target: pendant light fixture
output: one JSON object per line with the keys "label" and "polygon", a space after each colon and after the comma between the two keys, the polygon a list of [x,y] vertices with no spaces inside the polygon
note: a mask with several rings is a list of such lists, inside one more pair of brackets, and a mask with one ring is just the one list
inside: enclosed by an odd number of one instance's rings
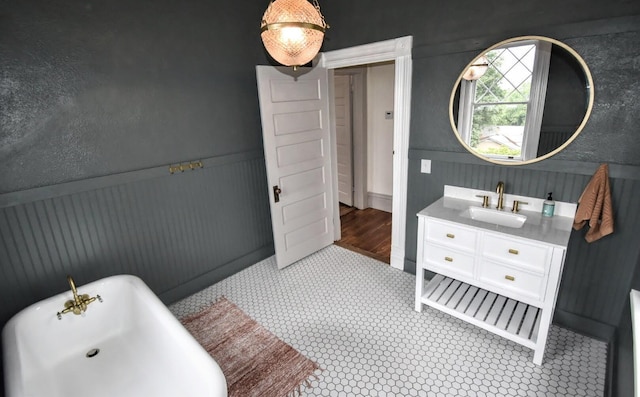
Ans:
{"label": "pendant light fixture", "polygon": [[489,66],[487,57],[483,55],[476,60],[472,65],[470,65],[463,75],[462,78],[469,81],[477,80],[483,76],[486,72]]}
{"label": "pendant light fixture", "polygon": [[293,66],[294,70],[299,66],[304,65],[311,61],[319,51],[323,41],[325,31],[328,27],[321,12],[317,0],[313,0],[313,4],[306,0],[272,0],[263,16],[261,24],[261,37],[264,45],[269,54],[278,62],[286,66]]}

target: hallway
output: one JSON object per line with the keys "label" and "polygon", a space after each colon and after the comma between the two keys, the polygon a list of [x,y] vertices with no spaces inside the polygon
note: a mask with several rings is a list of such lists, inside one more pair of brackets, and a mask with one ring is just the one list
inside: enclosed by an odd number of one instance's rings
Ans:
{"label": "hallway", "polygon": [[391,228],[392,214],[388,212],[378,210],[373,208],[369,208],[362,210],[352,207],[340,203],[340,214],[342,238],[334,244],[381,261],[390,264],[391,238]]}

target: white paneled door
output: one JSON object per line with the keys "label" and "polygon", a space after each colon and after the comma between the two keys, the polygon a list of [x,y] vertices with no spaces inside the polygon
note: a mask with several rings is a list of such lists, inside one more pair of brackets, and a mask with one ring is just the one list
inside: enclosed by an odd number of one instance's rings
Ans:
{"label": "white paneled door", "polygon": [[256,66],[263,135],[263,139],[277,267],[283,268],[333,243],[334,239],[333,214],[334,208],[332,188],[328,85],[327,69],[321,67],[292,69],[283,67]]}
{"label": "white paneled door", "polygon": [[351,102],[350,76],[346,75],[334,75],[334,94],[336,133],[337,156],[338,190],[339,202],[343,203],[349,206],[353,206],[353,188],[354,184],[353,177],[352,143]]}

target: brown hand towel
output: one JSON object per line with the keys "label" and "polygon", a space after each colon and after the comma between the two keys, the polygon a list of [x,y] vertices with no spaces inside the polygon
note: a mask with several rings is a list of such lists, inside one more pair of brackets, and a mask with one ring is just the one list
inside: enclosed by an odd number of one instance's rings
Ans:
{"label": "brown hand towel", "polygon": [[602,164],[596,171],[578,201],[578,208],[574,220],[573,228],[578,231],[588,222],[590,228],[585,236],[585,240],[590,243],[604,236],[613,233],[614,226],[611,194],[610,189],[607,164]]}

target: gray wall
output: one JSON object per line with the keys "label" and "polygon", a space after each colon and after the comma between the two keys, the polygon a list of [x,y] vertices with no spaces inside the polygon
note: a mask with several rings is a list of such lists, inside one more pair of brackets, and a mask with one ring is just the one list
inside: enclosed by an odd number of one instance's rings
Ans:
{"label": "gray wall", "polygon": [[29,1],[7,0],[0,5],[0,59],[1,75],[0,193],[157,166],[197,158],[261,149],[261,140],[254,67],[265,59],[257,29],[261,15],[260,2],[222,3],[199,1],[182,2],[138,0],[134,1]]}
{"label": "gray wall", "polygon": [[[2,195],[0,202],[0,287],[1,314],[5,319],[27,304],[67,289],[66,274],[72,274],[78,285],[114,274],[126,273],[139,275],[165,302],[171,302],[236,272],[273,252],[271,231],[262,152],[256,152],[203,159],[204,168],[170,174],[165,166],[86,181],[73,182],[55,186],[65,191],[38,189]],[[21,202],[11,206],[12,197]]]}
{"label": "gray wall", "polygon": [[[268,62],[259,37],[259,22],[267,3],[256,1],[235,2],[143,0],[78,1],[7,0],[0,2],[0,326],[20,309],[43,298],[67,289],[65,274],[72,274],[80,285],[108,275],[126,273],[140,275],[165,302],[175,301],[273,254],[254,65]],[[203,169],[170,175],[168,165],[202,159]]]}
{"label": "gray wall", "polygon": [[[4,1],[0,6],[0,265],[1,323],[27,303],[65,289],[64,274],[76,275],[80,284],[105,275],[124,272],[142,274],[158,294],[164,294],[247,255],[262,257],[272,252],[255,76],[255,65],[267,62],[257,33],[263,7],[245,2],[219,3],[199,1],[63,1]],[[203,159],[204,169],[170,176],[168,165]],[[174,299],[194,290],[188,288],[165,297]],[[251,263],[246,261],[231,268],[236,270]],[[218,271],[218,278],[230,272]]]}
{"label": "gray wall", "polygon": [[0,193],[163,165],[177,162],[262,148],[255,80],[255,64],[266,62],[259,36],[260,2],[152,1],[148,0],[78,1],[7,0],[0,3],[0,126]]}

